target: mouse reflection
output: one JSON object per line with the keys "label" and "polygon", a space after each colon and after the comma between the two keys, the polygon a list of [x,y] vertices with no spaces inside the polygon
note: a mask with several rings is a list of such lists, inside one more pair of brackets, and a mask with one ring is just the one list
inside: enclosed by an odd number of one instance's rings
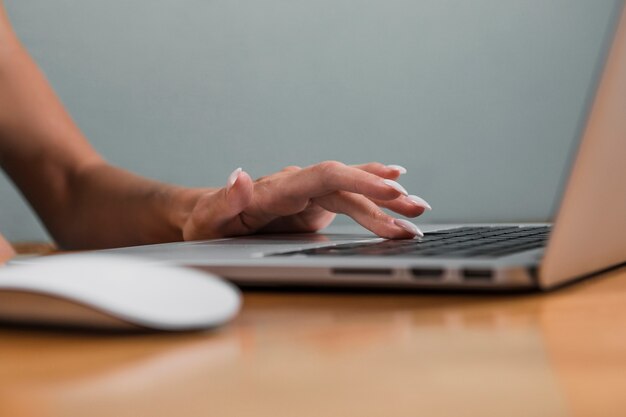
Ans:
{"label": "mouse reflection", "polygon": [[[134,409],[132,404],[149,407],[151,415],[177,415],[176,410],[161,408],[170,400],[180,406],[188,396],[198,394],[182,388],[196,385],[200,388],[202,378],[209,378],[213,369],[227,365],[242,355],[247,344],[245,331],[232,332],[224,331],[180,335],[125,333],[67,331],[67,332],[12,329],[5,327],[2,331],[12,333],[10,340],[17,341],[13,345],[5,343],[0,347],[0,366],[4,373],[11,376],[10,383],[0,387],[0,415],[23,417],[37,416],[100,415],[98,409],[104,410],[102,415],[136,415],[127,410]],[[10,356],[1,353],[7,349],[13,357],[16,350],[20,350],[20,361],[6,361],[2,359]],[[119,406],[129,414],[110,413]],[[152,407],[155,401],[160,404],[158,412],[154,414]]]}

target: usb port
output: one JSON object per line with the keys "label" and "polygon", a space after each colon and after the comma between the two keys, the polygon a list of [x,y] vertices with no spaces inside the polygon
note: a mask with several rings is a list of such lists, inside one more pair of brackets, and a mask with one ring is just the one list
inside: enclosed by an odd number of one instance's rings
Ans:
{"label": "usb port", "polygon": [[463,269],[463,276],[465,281],[480,282],[490,282],[493,278],[493,271],[489,269]]}
{"label": "usb port", "polygon": [[420,267],[418,268],[411,268],[411,272],[414,278],[421,279],[434,279],[441,278],[444,273],[444,268],[424,267]]}
{"label": "usb port", "polygon": [[333,268],[332,273],[336,275],[383,275],[387,276],[392,275],[393,271],[391,269],[381,268]]}

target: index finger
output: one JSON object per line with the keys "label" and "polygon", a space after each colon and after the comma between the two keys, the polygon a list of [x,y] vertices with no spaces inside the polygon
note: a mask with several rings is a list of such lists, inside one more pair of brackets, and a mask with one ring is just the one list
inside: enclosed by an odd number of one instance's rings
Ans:
{"label": "index finger", "polygon": [[358,168],[334,161],[326,161],[303,169],[292,174],[289,181],[285,181],[284,188],[285,192],[297,198],[314,198],[338,191],[345,191],[380,200],[391,200],[407,193],[401,185],[390,179],[386,179]]}
{"label": "index finger", "polygon": [[354,167],[362,170],[379,176],[385,178],[396,179],[407,172],[406,168],[399,165],[387,165],[377,162],[370,162],[365,164],[351,165]]}

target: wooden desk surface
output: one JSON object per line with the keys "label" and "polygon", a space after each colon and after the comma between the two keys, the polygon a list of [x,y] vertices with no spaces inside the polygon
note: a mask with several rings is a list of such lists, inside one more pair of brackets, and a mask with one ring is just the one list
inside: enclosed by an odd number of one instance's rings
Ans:
{"label": "wooden desk surface", "polygon": [[113,335],[57,332],[0,327],[0,416],[91,416],[269,416],[273,417],[368,416],[626,416],[626,270],[621,270],[548,294],[507,296],[330,294],[308,293],[246,293],[244,310],[234,323],[215,332],[190,334]]}

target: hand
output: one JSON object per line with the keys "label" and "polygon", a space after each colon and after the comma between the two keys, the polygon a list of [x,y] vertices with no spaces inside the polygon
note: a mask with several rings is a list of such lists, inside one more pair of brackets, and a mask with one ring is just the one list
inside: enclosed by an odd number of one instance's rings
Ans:
{"label": "hand", "polygon": [[1,233],[0,235],[0,266],[1,266],[7,261],[16,255],[14,250],[7,240],[6,241],[2,235]]}
{"label": "hand", "polygon": [[350,166],[334,161],[329,161],[303,168],[292,166],[274,174],[253,181],[248,174],[240,169],[235,170],[228,179],[226,187],[209,191],[198,197],[184,222],[183,233],[184,240],[197,240],[249,234],[261,232],[289,233],[296,232],[313,232],[323,229],[331,223],[337,212],[351,217],[364,227],[382,237],[389,238],[412,238],[423,234],[414,224],[402,219],[394,219],[380,208],[386,208],[409,217],[415,217],[430,209],[428,203],[416,196],[409,196],[401,185],[394,181],[407,170],[398,166],[388,166],[378,163]]}

